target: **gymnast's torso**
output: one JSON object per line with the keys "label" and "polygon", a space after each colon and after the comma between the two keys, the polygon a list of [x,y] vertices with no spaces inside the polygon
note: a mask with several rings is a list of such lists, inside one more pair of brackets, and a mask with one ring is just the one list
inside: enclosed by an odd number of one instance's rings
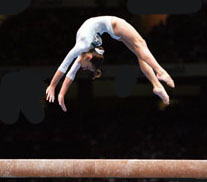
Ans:
{"label": "gymnast's torso", "polygon": [[76,40],[78,40],[84,37],[90,38],[93,39],[97,34],[98,32],[101,35],[106,32],[107,33],[113,38],[116,39],[120,39],[114,33],[112,26],[111,20],[113,16],[100,16],[98,17],[93,17],[86,20],[81,26],[77,32],[77,35]]}

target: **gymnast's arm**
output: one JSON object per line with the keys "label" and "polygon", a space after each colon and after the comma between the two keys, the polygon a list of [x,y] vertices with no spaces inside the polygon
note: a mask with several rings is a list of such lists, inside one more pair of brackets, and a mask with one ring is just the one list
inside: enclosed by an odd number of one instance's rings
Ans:
{"label": "gymnast's arm", "polygon": [[46,100],[48,100],[50,102],[54,102],[55,98],[55,89],[57,85],[65,73],[71,63],[73,59],[71,59],[77,55],[73,53],[77,50],[76,49],[75,46],[68,54],[65,58],[62,63],[59,67],[52,79],[49,86],[47,87],[46,92]]}
{"label": "gymnast's arm", "polygon": [[76,42],[75,46],[71,49],[63,61],[56,72],[52,80],[50,85],[56,87],[58,83],[63,76],[66,72],[68,68],[74,59],[80,55],[81,53],[86,52],[89,50],[90,46],[90,44],[88,40],[87,39],[83,39],[81,40],[77,42]]}
{"label": "gymnast's arm", "polygon": [[63,76],[67,70],[74,58],[78,57],[81,53],[86,52],[90,49],[91,42],[90,39],[84,38],[76,42],[76,43],[72,50],[69,52],[61,64],[53,77],[53,78],[49,86],[46,91],[46,100],[49,100],[49,102],[54,102],[55,98],[55,89],[60,80]]}
{"label": "gymnast's arm", "polygon": [[[77,72],[81,66],[79,63],[79,61],[81,58],[81,56],[79,56],[75,61],[72,66],[70,70],[67,74],[64,82],[63,83],[59,96],[60,97],[65,95],[67,91],[67,90],[72,83],[74,79]],[[46,92],[47,96],[47,100],[49,100],[49,102],[54,102],[55,96],[55,88],[58,83],[58,82],[63,75],[65,74],[60,71],[57,71],[53,79],[53,82],[50,83],[55,85],[51,85],[47,88]]]}
{"label": "gymnast's arm", "polygon": [[66,113],[67,109],[64,102],[64,97],[68,89],[72,83],[74,79],[77,72],[81,66],[79,63],[79,62],[81,58],[81,56],[79,56],[73,64],[70,70],[67,74],[61,88],[60,92],[58,96],[58,100],[59,104],[63,110],[64,111],[65,111]]}
{"label": "gymnast's arm", "polygon": [[60,80],[63,76],[67,70],[74,58],[78,56],[79,50],[78,51],[77,46],[76,46],[70,51],[69,52],[59,67],[56,72],[52,79],[51,84],[50,82],[50,87],[56,88],[56,87]]}
{"label": "gymnast's arm", "polygon": [[80,69],[81,65],[80,66],[79,62],[81,58],[81,56],[79,56],[75,61],[67,74],[61,88],[59,95],[64,96],[65,96],[66,93],[68,89],[72,83],[75,78],[77,71]]}

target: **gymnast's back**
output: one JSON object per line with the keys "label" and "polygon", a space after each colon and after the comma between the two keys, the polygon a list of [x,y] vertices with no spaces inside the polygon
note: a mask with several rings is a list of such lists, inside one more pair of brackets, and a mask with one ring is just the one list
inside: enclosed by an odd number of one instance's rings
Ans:
{"label": "gymnast's back", "polygon": [[85,37],[92,38],[98,33],[101,35],[105,32],[109,33],[109,35],[112,30],[111,20],[112,16],[100,16],[96,17],[93,17],[86,20],[81,26],[77,32],[77,39]]}

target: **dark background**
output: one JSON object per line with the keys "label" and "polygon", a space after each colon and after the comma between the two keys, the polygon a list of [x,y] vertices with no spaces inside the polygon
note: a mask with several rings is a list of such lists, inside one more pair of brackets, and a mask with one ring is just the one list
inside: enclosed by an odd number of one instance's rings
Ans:
{"label": "dark background", "polygon": [[[58,1],[51,1],[43,2],[34,0],[27,9],[16,15],[0,15],[0,72],[1,80],[4,80],[4,92],[1,85],[0,124],[0,158],[14,159],[18,158],[47,159],[143,159],[207,159],[206,101],[207,97],[206,83],[207,79],[205,74],[193,74],[200,64],[203,69],[207,62],[207,12],[205,0],[198,12],[187,14],[172,14],[146,15],[134,14],[127,9],[126,1],[121,0],[113,5],[108,4],[104,1],[96,1],[91,5],[85,1],[82,5],[60,5]],[[135,85],[128,97],[121,97],[116,91],[111,92],[117,77],[103,76],[99,81],[92,81],[88,78],[87,74],[80,70],[77,77],[69,91],[65,100],[69,112],[64,113],[59,106],[57,100],[52,104],[45,101],[44,96],[45,90],[59,65],[74,44],[76,31],[87,18],[101,15],[114,15],[125,19],[134,26],[147,42],[150,49],[160,64],[167,68],[173,65],[177,65],[185,70],[191,64],[192,74],[188,75],[180,70],[175,71],[169,70],[175,80],[176,88],[171,90],[165,85],[171,99],[171,105],[166,108],[157,97],[152,94],[150,83],[140,73]],[[137,71],[140,72],[136,58],[123,44],[110,38],[106,33],[103,37],[105,51],[105,65],[118,67],[124,64],[137,66]],[[18,75],[21,68],[37,68],[51,68],[47,77],[36,78],[38,71],[33,74],[23,72],[24,82],[19,82],[21,76],[5,77],[14,72]],[[99,179],[99,181],[151,181],[138,179]],[[70,179],[49,179],[52,181],[69,181]],[[56,89],[56,99],[60,88],[61,82]],[[38,101],[39,105],[37,107],[33,105],[33,101]],[[125,88],[124,81],[119,88]],[[84,179],[71,179],[73,181],[80,181]],[[97,181],[93,179],[85,179],[87,181]]]}

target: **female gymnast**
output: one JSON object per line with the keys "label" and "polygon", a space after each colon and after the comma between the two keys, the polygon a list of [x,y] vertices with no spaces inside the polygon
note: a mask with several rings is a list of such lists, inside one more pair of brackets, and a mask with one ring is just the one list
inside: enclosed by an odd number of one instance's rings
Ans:
{"label": "female gymnast", "polygon": [[85,21],[79,29],[76,36],[76,44],[69,52],[57,70],[51,82],[46,91],[46,99],[50,102],[54,102],[55,98],[55,89],[58,83],[63,76],[74,59],[77,58],[68,72],[63,83],[60,91],[58,95],[58,101],[63,111],[67,111],[64,101],[64,97],[68,89],[73,81],[75,77],[76,73],[81,66],[83,70],[88,70],[93,72],[93,79],[99,78],[101,75],[101,67],[103,59],[104,49],[101,47],[102,43],[101,35],[105,32],[109,34],[112,38],[122,42],[136,55],[141,69],[142,71],[152,84],[153,88],[153,93],[157,95],[162,99],[165,104],[169,104],[169,97],[159,80],[166,82],[167,85],[174,88],[175,87],[173,79],[170,76],[158,63],[154,57],[149,50],[145,41],[137,31],[127,22],[123,19],[113,16],[101,16],[90,18]]}

